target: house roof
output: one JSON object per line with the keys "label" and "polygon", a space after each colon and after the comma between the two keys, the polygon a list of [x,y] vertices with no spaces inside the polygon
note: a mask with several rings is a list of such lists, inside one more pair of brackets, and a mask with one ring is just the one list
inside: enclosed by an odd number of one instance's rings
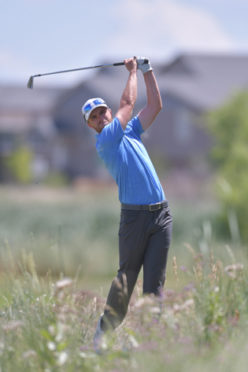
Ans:
{"label": "house roof", "polygon": [[159,84],[166,93],[178,98],[200,110],[210,110],[222,104],[238,91],[248,89],[248,55],[210,54],[184,54],[179,56],[169,64],[159,67]]}
{"label": "house roof", "polygon": [[[183,54],[174,59],[171,63],[165,62],[153,66],[159,85],[161,93],[165,98],[169,96],[178,100],[198,111],[205,111],[213,109],[224,103],[233,94],[244,89],[248,89],[248,55],[216,54],[192,54]],[[102,96],[114,111],[118,108],[120,97],[126,82],[127,72],[125,68],[121,67],[102,68],[98,72],[79,84],[68,92],[63,100],[58,102],[58,107],[70,100],[72,108],[72,99],[78,101],[78,95],[82,97],[80,105],[91,96]],[[140,107],[139,103],[146,101],[146,92],[142,74],[138,72],[138,97],[136,107]]]}
{"label": "house roof", "polygon": [[16,86],[14,85],[6,86],[0,85],[0,94],[1,98],[0,103],[0,113],[17,112],[22,113],[26,112],[35,114],[39,114],[51,112],[59,96],[66,88],[56,88],[44,87],[32,89],[28,89],[23,86]]}
{"label": "house roof", "polygon": [[53,110],[60,95],[64,92],[65,88],[50,88],[48,87],[36,88],[32,90],[24,86],[13,86],[0,86],[0,131],[5,132],[20,133],[26,131],[35,126],[36,127],[47,128],[48,126],[52,127],[51,119],[53,115]]}
{"label": "house roof", "polygon": [[[199,111],[206,111],[217,107],[225,102],[231,95],[240,90],[248,88],[248,55],[210,54],[192,54],[181,54],[171,62],[161,63],[153,66],[163,97],[171,97]],[[75,126],[81,129],[82,121],[81,106],[88,97],[102,96],[115,112],[119,106],[120,97],[126,83],[127,70],[123,67],[111,67],[99,69],[96,73],[72,88],[48,87],[37,87],[31,91],[24,86],[0,86],[0,127],[2,118],[6,127],[13,116],[13,126],[19,119],[21,127],[29,116],[29,120],[40,115],[53,115],[62,122],[68,122],[70,127]],[[138,96],[136,109],[143,105],[146,99],[145,88],[142,73],[138,73]]]}

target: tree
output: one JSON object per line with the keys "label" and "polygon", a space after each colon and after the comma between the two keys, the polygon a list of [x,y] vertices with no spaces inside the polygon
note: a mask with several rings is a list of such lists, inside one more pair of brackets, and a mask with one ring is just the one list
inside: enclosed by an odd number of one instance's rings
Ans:
{"label": "tree", "polygon": [[23,146],[19,146],[11,155],[10,154],[6,161],[7,166],[11,174],[13,181],[18,183],[21,184],[26,184],[30,183],[32,179],[31,164],[32,158],[32,154],[28,147]]}
{"label": "tree", "polygon": [[215,145],[212,152],[212,159],[217,171],[219,184],[218,193],[222,208],[220,219],[224,227],[229,227],[232,237],[241,238],[244,243],[248,243],[248,149],[248,90],[238,94],[223,106],[210,114],[208,120],[211,131],[214,135],[215,139]]}

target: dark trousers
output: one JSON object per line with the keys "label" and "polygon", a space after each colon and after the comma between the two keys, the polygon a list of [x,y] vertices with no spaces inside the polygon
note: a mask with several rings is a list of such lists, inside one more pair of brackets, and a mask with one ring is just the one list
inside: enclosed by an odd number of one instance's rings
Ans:
{"label": "dark trousers", "polygon": [[127,312],[129,301],[140,271],[143,264],[143,293],[159,295],[164,284],[168,251],[171,239],[172,227],[172,219],[169,207],[165,206],[160,209],[155,211],[143,210],[121,210],[121,215],[119,233],[119,268],[117,276],[113,281],[109,292],[102,320],[102,329],[104,330],[116,328],[123,320]]}

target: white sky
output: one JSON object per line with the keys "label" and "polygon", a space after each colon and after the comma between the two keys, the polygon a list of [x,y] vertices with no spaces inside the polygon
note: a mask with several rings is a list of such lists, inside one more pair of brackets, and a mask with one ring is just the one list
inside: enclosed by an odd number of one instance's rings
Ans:
{"label": "white sky", "polygon": [[[248,0],[69,0],[0,0],[0,84],[11,83],[26,84],[29,76],[33,74],[93,65],[107,61],[116,62],[130,56],[147,56],[153,61],[165,61],[182,52],[227,52],[248,54]],[[87,72],[78,72],[42,78],[46,84],[72,84],[86,77]]]}

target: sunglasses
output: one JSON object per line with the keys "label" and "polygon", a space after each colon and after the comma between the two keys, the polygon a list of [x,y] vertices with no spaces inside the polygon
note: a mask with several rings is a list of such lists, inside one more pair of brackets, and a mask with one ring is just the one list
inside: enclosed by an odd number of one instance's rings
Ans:
{"label": "sunglasses", "polygon": [[98,99],[93,100],[91,103],[90,103],[85,106],[84,109],[84,114],[85,114],[91,110],[94,106],[99,104],[103,104],[104,102]]}

